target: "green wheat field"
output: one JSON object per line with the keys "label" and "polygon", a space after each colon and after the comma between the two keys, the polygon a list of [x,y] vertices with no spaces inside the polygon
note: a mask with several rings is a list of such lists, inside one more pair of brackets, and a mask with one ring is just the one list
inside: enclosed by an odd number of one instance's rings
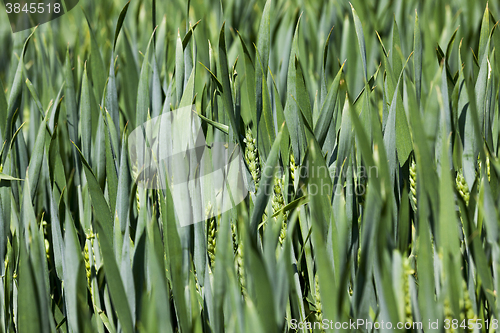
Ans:
{"label": "green wheat field", "polygon": [[[4,4],[0,5],[0,332],[384,332],[497,332],[500,328],[500,160],[500,27],[500,3],[496,1],[339,0],[331,1],[285,0],[83,0],[67,14],[35,28],[12,34]],[[222,139],[241,147],[249,195],[224,213],[209,205],[204,221],[181,227],[170,188],[151,189],[136,182],[140,167],[128,152],[129,133],[149,120],[190,104],[195,106],[207,143]]]}

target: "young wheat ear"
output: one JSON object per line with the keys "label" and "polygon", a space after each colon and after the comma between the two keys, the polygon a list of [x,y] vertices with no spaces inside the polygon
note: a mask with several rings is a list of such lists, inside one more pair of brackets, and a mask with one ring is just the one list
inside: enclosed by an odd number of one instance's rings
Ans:
{"label": "young wheat ear", "polygon": [[253,180],[255,184],[255,192],[258,188],[258,184],[260,180],[260,171],[259,156],[255,138],[254,138],[250,128],[248,128],[244,139],[245,147],[245,159],[249,167]]}
{"label": "young wheat ear", "polygon": [[409,258],[405,256],[403,259],[403,281],[405,300],[404,298],[405,304],[405,322],[413,323],[413,315],[411,301],[410,284],[409,280],[415,272],[412,267]]}
{"label": "young wheat ear", "polygon": [[[486,169],[487,173],[488,181],[490,181],[490,161],[488,155],[486,155]],[[482,165],[481,161],[478,155],[478,170],[480,173],[482,169]]]}
{"label": "young wheat ear", "polygon": [[[277,213],[285,207],[285,203],[283,194],[285,178],[283,173],[282,177],[276,175],[275,180],[274,191],[272,201],[273,214]],[[279,238],[279,242],[282,247],[283,243],[286,236],[287,220],[287,211],[283,215],[283,220],[280,232]]]}
{"label": "young wheat ear", "polygon": [[467,183],[463,175],[463,173],[461,169],[457,174],[456,179],[456,188],[459,193],[466,203],[467,206],[469,202],[469,191]]}
{"label": "young wheat ear", "polygon": [[[466,320],[470,319],[473,320],[477,319],[477,315],[474,312],[474,310],[472,306],[472,302],[470,298],[469,293],[467,286],[467,284],[463,279],[462,281],[462,287],[463,299],[460,299],[459,303],[461,312],[460,313],[460,321]],[[471,330],[466,331],[470,333]]]}
{"label": "young wheat ear", "polygon": [[315,281],[315,291],[314,296],[316,311],[317,320],[320,322],[324,321],[323,320],[323,316],[321,299],[320,294],[319,281],[318,277],[316,274]]}
{"label": "young wheat ear", "polygon": [[415,213],[417,212],[417,179],[416,164],[414,159],[412,159],[412,160],[409,171],[410,175],[410,194],[409,192],[410,202],[412,207]]}
{"label": "young wheat ear", "polygon": [[290,156],[290,163],[289,161],[290,167],[290,173],[292,184],[294,184],[296,171],[297,167],[293,153],[291,153]]}
{"label": "young wheat ear", "polygon": [[234,263],[237,274],[238,279],[240,286],[240,290],[244,298],[248,297],[247,296],[246,285],[245,273],[244,262],[243,254],[244,255],[243,243],[238,232],[236,223],[231,222],[231,227],[233,246],[234,259]]}
{"label": "young wheat ear", "polygon": [[216,218],[212,214],[212,207],[211,203],[208,203],[206,209],[205,213],[207,224],[207,250],[210,261],[210,265],[213,267],[215,259],[217,230],[216,229]]}

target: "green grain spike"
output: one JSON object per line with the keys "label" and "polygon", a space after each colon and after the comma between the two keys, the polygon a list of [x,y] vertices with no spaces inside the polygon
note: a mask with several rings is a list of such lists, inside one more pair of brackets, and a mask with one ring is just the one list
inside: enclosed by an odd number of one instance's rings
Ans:
{"label": "green grain spike", "polygon": [[415,213],[417,212],[417,179],[416,164],[414,159],[412,159],[412,160],[409,171],[410,175],[410,190],[409,194],[410,200],[411,205]]}
{"label": "green grain spike", "polygon": [[260,169],[258,149],[257,150],[256,140],[253,135],[250,128],[248,128],[245,137],[244,142],[246,146],[245,149],[245,158],[250,170],[253,179],[255,184],[255,189],[257,192],[258,186],[260,179]]}

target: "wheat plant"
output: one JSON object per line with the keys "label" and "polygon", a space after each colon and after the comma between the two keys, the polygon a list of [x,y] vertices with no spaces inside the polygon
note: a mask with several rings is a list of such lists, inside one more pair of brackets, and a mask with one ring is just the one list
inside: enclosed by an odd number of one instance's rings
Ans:
{"label": "wheat plant", "polygon": [[[0,332],[342,332],[346,331],[445,332],[496,332],[499,324],[500,250],[499,234],[500,180],[499,146],[500,130],[500,56],[499,1],[368,1],[236,0],[220,1],[110,0],[102,1],[80,0],[80,5],[53,21],[13,34],[5,18],[0,27]],[[249,195],[223,212],[214,199],[200,211],[200,222],[182,227],[172,189],[143,186],[138,180],[145,172],[128,150],[131,132],[149,121],[185,106],[194,105],[208,149],[221,140],[234,144],[243,151],[242,174]],[[341,326],[357,320],[387,325],[383,328]],[[157,174],[147,185],[177,181],[173,177]]]}

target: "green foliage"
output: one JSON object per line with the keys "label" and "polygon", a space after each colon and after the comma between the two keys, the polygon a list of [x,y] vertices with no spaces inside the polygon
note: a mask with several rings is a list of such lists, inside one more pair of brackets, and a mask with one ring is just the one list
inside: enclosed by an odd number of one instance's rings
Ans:
{"label": "green foliage", "polygon": [[[316,325],[325,319],[334,323],[356,320],[417,323],[440,322],[440,331],[460,331],[463,320],[483,323],[482,331],[495,332],[494,321],[500,319],[500,255],[498,224],[500,217],[500,55],[499,2],[469,1],[405,1],[353,2],[280,0],[168,1],[111,0],[86,2],[60,18],[28,31],[12,34],[6,20],[0,23],[0,180],[0,332],[295,332],[293,321],[311,323],[311,328],[297,328],[302,332],[341,331]],[[128,153],[128,136],[136,127],[153,118],[194,103],[208,144],[223,139],[239,145],[244,153],[244,178],[250,190],[246,200],[221,214],[206,206],[205,221],[181,228],[170,189],[147,189],[130,180],[140,172]],[[444,329],[446,320],[458,319],[458,328]]]}

